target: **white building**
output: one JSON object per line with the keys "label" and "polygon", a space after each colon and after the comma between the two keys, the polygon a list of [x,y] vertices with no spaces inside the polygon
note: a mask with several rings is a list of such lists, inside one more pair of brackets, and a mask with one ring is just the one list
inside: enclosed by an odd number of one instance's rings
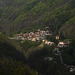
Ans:
{"label": "white building", "polygon": [[58,43],[58,47],[68,47],[69,46],[71,42],[69,41],[61,41]]}

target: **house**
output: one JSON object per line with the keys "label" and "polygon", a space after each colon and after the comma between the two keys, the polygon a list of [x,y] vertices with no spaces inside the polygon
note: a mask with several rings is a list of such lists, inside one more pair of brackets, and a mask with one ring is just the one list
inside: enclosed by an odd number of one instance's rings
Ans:
{"label": "house", "polygon": [[42,40],[42,42],[45,42],[45,40]]}
{"label": "house", "polygon": [[54,42],[50,42],[50,46],[55,44],[54,43]]}
{"label": "house", "polygon": [[38,37],[36,37],[36,40],[39,41],[41,39]]}
{"label": "house", "polygon": [[69,46],[71,42],[69,41],[61,41],[58,43],[58,47],[68,47]]}
{"label": "house", "polygon": [[64,47],[64,43],[65,42],[61,41],[58,43],[58,47]]}
{"label": "house", "polygon": [[49,30],[46,30],[45,35],[50,35]]}
{"label": "house", "polygon": [[22,36],[21,40],[25,40],[24,36],[23,38]]}
{"label": "house", "polygon": [[42,40],[45,44],[50,45],[50,46],[54,44],[54,42],[51,42],[47,40]]}
{"label": "house", "polygon": [[54,51],[58,51],[59,49],[59,47],[55,47],[54,50]]}
{"label": "house", "polygon": [[45,57],[44,60],[51,61],[54,59],[51,57]]}
{"label": "house", "polygon": [[50,41],[49,40],[47,44],[50,45]]}
{"label": "house", "polygon": [[40,32],[40,29],[38,29],[38,32]]}
{"label": "house", "polygon": [[32,40],[32,36],[30,36],[29,35],[28,40]]}
{"label": "house", "polygon": [[23,33],[20,33],[20,35],[23,35]]}
{"label": "house", "polygon": [[40,35],[40,39],[42,40],[46,37],[41,36]]}
{"label": "house", "polygon": [[56,40],[59,40],[60,38],[60,36],[58,35],[56,35]]}
{"label": "house", "polygon": [[71,41],[67,41],[69,40],[65,41],[64,42],[64,47],[68,47],[71,43]]}
{"label": "house", "polygon": [[48,44],[48,40],[45,40],[45,44]]}
{"label": "house", "polygon": [[75,72],[75,66],[71,66],[69,71],[71,72]]}
{"label": "house", "polygon": [[33,36],[32,41],[36,41],[36,37],[34,37]]}

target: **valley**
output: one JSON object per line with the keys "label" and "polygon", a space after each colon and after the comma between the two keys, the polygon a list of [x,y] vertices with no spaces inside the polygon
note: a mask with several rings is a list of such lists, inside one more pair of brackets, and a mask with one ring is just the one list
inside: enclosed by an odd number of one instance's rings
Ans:
{"label": "valley", "polygon": [[75,0],[0,0],[0,75],[75,75]]}

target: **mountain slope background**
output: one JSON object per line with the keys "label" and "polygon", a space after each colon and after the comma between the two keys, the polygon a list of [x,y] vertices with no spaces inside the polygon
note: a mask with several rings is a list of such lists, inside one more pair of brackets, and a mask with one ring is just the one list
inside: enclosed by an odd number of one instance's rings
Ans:
{"label": "mountain slope background", "polygon": [[75,29],[74,31],[75,27],[75,0],[20,0],[22,1],[18,0],[0,0],[0,31],[7,34],[22,32],[25,32],[33,30],[34,31],[38,29],[39,28],[45,29],[43,28],[48,27],[49,27],[49,30],[56,34],[60,33],[60,34],[62,33],[65,37],[70,38],[75,38]]}

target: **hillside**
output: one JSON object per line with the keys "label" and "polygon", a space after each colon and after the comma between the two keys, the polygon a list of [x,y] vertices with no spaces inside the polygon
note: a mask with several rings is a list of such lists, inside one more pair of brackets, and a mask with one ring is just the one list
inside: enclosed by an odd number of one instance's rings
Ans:
{"label": "hillside", "polygon": [[[75,40],[73,40],[70,46],[66,48],[60,48],[60,52],[62,56],[63,59],[62,59],[64,63],[62,65],[59,55],[55,55],[54,51],[53,53],[54,47],[54,46],[43,45],[43,44],[40,45],[36,42],[29,41],[25,41],[22,43],[21,44],[21,45],[23,49],[23,51],[26,55],[27,60],[30,67],[37,71],[39,75],[41,74],[42,75],[74,75],[75,73],[75,72],[71,72],[68,70],[71,70],[67,67],[69,65],[70,67],[70,65],[74,66],[75,64],[75,60],[74,62],[75,57],[74,53],[75,55],[75,49],[74,51],[75,47]],[[45,58],[48,58],[46,57],[50,57],[54,59],[51,61],[47,59],[46,61]],[[67,66],[64,65],[65,63]]]}
{"label": "hillside", "polygon": [[49,31],[50,30],[56,34],[59,32],[60,33],[62,32],[65,37],[66,34],[66,37],[70,38],[74,37],[72,38],[75,38],[75,20],[74,22],[75,18],[75,0],[20,0],[22,1],[18,0],[6,0],[8,1],[4,0],[0,0],[0,31],[4,33],[10,34],[11,33],[23,32],[27,32],[32,30],[34,31],[39,28],[43,28],[43,29],[47,26],[49,27]]}
{"label": "hillside", "polygon": [[[68,47],[64,48],[60,48],[61,54],[64,62],[62,65],[59,55],[55,55],[54,50],[55,46],[53,45],[54,46],[44,45],[39,43],[41,42],[35,42],[24,40],[26,41],[14,40],[10,40],[7,38],[8,37],[2,34],[0,34],[0,75],[10,74],[11,75],[75,75],[75,72],[70,72],[70,68],[69,68],[63,64],[75,66],[75,49],[74,51],[75,47],[75,40],[72,40],[71,45]],[[47,57],[52,58],[52,60],[46,59],[44,58],[49,58]],[[20,50],[17,49],[21,48],[20,49]],[[31,70],[32,69],[34,70]]]}
{"label": "hillside", "polygon": [[35,70],[31,70],[29,66],[26,66],[26,60],[25,56],[16,49],[12,44],[11,40],[8,39],[5,35],[1,34],[0,35],[0,75],[6,75],[4,74],[9,75],[9,74],[12,75],[38,75],[33,71]]}

